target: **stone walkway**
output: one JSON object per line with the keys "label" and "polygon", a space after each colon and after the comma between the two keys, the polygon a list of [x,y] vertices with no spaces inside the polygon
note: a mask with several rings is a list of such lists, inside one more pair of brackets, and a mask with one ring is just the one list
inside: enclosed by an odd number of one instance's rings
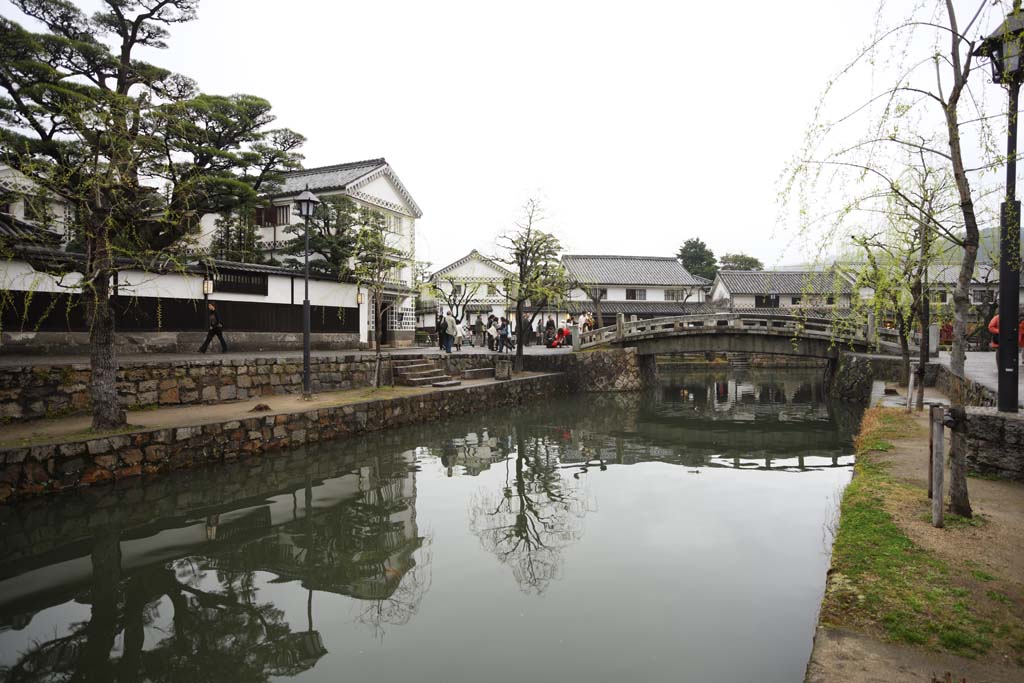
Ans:
{"label": "stone walkway", "polygon": [[[965,374],[967,378],[980,384],[994,392],[998,392],[998,375],[996,365],[996,354],[992,352],[967,352],[965,360]],[[1024,372],[1018,372],[1018,395],[1022,406],[1024,406]],[[950,356],[948,352],[942,351],[939,357],[939,362],[948,367],[950,366]]]}
{"label": "stone walkway", "polygon": [[[181,361],[191,361],[217,359],[240,360],[260,358],[295,359],[301,363],[302,349],[292,351],[244,351],[223,353],[211,351],[205,355],[197,352],[180,353],[118,354],[118,363],[124,365],[151,362],[155,363]],[[4,355],[0,354],[0,366],[59,365],[89,364],[89,355],[34,355],[20,354]],[[413,355],[440,355],[442,351],[433,347],[412,347],[396,349],[384,349],[383,353],[394,356]],[[310,354],[314,357],[358,356],[365,357],[373,357],[374,351],[337,349],[339,350],[315,350]],[[557,355],[571,352],[570,348],[551,349],[541,346],[532,345],[524,348],[524,354],[533,355]],[[499,354],[483,348],[478,349],[471,346],[464,346],[462,351],[453,351],[453,356],[481,354],[512,358],[515,354]]]}
{"label": "stone walkway", "polygon": [[[174,406],[128,412],[129,431],[184,427],[281,414],[289,414],[369,401],[421,395],[446,390],[445,388],[390,386],[377,389],[369,387],[340,391],[315,393],[308,402],[298,394],[288,394],[265,396],[252,399],[200,405]],[[60,442],[85,437],[94,438],[106,435],[102,433],[90,433],[91,415],[80,415],[29,421],[4,426],[0,440],[0,448]],[[494,379],[462,380],[462,387],[496,383]],[[270,410],[253,412],[258,404],[265,404]],[[519,373],[515,377],[525,377],[544,373]]]}

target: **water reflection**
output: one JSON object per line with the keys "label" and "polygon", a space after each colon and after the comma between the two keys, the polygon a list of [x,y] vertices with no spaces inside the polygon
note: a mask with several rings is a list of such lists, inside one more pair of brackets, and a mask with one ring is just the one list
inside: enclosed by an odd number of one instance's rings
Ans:
{"label": "water reflection", "polygon": [[[92,538],[89,557],[65,560],[58,571],[35,579],[25,573],[3,582],[5,626],[1,630],[27,622],[17,614],[19,607],[29,610],[71,592],[74,602],[89,606],[89,619],[67,624],[66,635],[34,643],[2,672],[6,681],[80,680],[87,681],[124,681],[173,679],[264,681],[270,676],[294,675],[311,668],[327,651],[314,624],[313,594],[333,593],[358,599],[364,606],[356,619],[381,633],[386,625],[404,625],[416,612],[429,584],[429,553],[419,554],[420,564],[412,557],[428,541],[418,533],[415,510],[416,482],[411,453],[392,457],[379,457],[350,472],[320,481],[307,475],[302,487],[268,498],[257,505],[227,509],[141,539],[111,524]],[[260,599],[256,576],[263,571],[272,575],[271,583],[297,582],[308,594],[305,629],[293,628],[273,602]],[[34,590],[27,596],[17,593],[18,585],[32,583]],[[74,578],[87,573],[91,578],[85,586],[77,586]]]}
{"label": "water reflection", "polygon": [[[680,595],[687,611],[699,610],[703,596],[681,589],[686,571],[720,573],[723,586],[762,585],[741,572],[754,564],[791,575],[824,576],[824,568],[792,559],[807,551],[793,533],[776,547],[761,545],[772,524],[812,526],[815,554],[827,505],[848,470],[853,411],[828,402],[817,373],[664,375],[652,394],[596,395],[531,405],[324,445],[243,464],[74,494],[0,510],[0,681],[268,680],[274,676],[334,680],[344,671],[356,680],[420,677],[457,680],[477,680],[451,673],[451,663],[471,642],[479,665],[492,670],[499,653],[485,654],[510,638],[531,639],[520,631],[506,633],[488,614],[527,609],[518,599],[554,610],[542,619],[556,638],[535,642],[530,652],[553,672],[570,660],[600,681],[611,661],[582,655],[612,622],[577,618],[560,599],[574,594],[589,613],[607,604],[622,624],[653,628],[635,654],[671,635],[670,651],[722,620],[721,642],[729,642],[739,624],[755,624],[761,612],[783,620],[792,598],[741,600],[719,595],[691,632],[660,603]],[[648,559],[645,586],[587,601],[585,586],[615,585],[629,568],[615,566],[624,537]],[[679,664],[662,670],[650,653],[630,664],[644,681],[677,677]],[[760,680],[789,680],[800,667],[788,660],[776,676],[758,669]],[[572,632],[584,647],[574,659],[555,646]],[[800,615],[813,615],[821,593],[813,582]],[[739,680],[737,665],[724,658],[722,680]],[[369,648],[380,657],[351,658]],[[743,647],[762,647],[764,635]],[[581,584],[565,577],[568,565]]]}
{"label": "water reflection", "polygon": [[580,487],[564,480],[560,466],[560,451],[555,443],[542,436],[527,436],[525,429],[515,432],[515,449],[512,459],[506,461],[504,485],[501,490],[483,489],[470,501],[470,528],[487,551],[495,555],[502,564],[509,566],[518,585],[524,592],[540,594],[560,575],[563,549],[580,539],[583,529],[582,518],[586,512],[585,496]]}

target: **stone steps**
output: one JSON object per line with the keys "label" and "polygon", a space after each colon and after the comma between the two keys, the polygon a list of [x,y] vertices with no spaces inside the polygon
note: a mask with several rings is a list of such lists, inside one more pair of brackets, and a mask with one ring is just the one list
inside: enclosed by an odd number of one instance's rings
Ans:
{"label": "stone steps", "polygon": [[481,379],[494,378],[495,374],[495,371],[493,367],[486,367],[484,368],[468,369],[462,372],[462,378],[466,380]]}
{"label": "stone steps", "polygon": [[459,386],[463,383],[459,380],[451,379],[447,379],[447,380],[435,382],[431,384],[431,386],[440,388],[449,387]]}
{"label": "stone steps", "polygon": [[[451,377],[438,367],[437,362],[424,359],[418,359],[398,362],[394,364],[395,384],[407,386],[455,386],[461,383]],[[458,384],[444,384],[455,380]]]}

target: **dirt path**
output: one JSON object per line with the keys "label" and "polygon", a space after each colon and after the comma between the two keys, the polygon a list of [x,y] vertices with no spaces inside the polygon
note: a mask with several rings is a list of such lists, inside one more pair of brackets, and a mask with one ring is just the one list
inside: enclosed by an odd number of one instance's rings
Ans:
{"label": "dirt path", "polygon": [[[995,647],[973,659],[890,641],[881,624],[823,625],[819,626],[806,678],[807,683],[841,682],[846,683],[899,683],[903,681],[945,681],[946,672],[952,673],[952,681],[1007,683],[1024,682],[1024,635],[1018,628],[1024,608],[1024,483],[970,477],[967,483],[976,521],[965,523],[954,520],[955,530],[933,528],[928,517],[926,498],[928,463],[927,419],[923,413],[913,416],[921,431],[919,436],[891,440],[893,448],[885,453],[873,453],[872,457],[887,464],[892,479],[913,487],[907,495],[886,497],[886,509],[902,532],[917,546],[949,566],[959,590],[963,591],[973,611],[964,619],[982,616],[1003,629],[1017,629],[1009,639],[1010,647]],[[992,595],[1009,596],[994,604]]]}

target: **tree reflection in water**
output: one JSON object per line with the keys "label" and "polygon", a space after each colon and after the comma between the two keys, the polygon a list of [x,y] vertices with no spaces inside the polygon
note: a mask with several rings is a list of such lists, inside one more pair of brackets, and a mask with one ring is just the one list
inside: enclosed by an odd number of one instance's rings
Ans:
{"label": "tree reflection in water", "polygon": [[[91,585],[75,597],[92,608],[89,621],[70,624],[66,635],[33,645],[7,670],[0,669],[0,679],[11,682],[187,680],[249,682],[266,681],[273,676],[291,676],[311,668],[327,652],[314,625],[313,593],[329,592],[353,598],[358,621],[370,625],[381,638],[387,625],[405,624],[415,615],[430,584],[429,540],[418,533],[415,510],[416,480],[404,458],[375,458],[367,466],[328,482],[325,503],[318,507],[313,493],[321,483],[310,479],[290,497],[282,496],[263,505],[235,512],[227,523],[216,513],[205,518],[205,542],[179,559],[126,571],[120,530],[112,527],[93,539]],[[280,609],[258,598],[257,572],[271,572],[277,583],[297,581],[308,592],[306,630],[293,631]],[[298,501],[304,498],[301,515]]]}
{"label": "tree reflection in water", "polygon": [[500,492],[482,491],[473,497],[470,506],[470,527],[485,548],[511,569],[515,579],[523,591],[540,595],[561,575],[563,549],[581,539],[583,528],[582,520],[587,510],[586,497],[578,481],[563,478],[560,465],[559,446],[554,439],[542,436],[527,436],[521,428],[514,431],[515,451],[506,462],[505,486]]}

